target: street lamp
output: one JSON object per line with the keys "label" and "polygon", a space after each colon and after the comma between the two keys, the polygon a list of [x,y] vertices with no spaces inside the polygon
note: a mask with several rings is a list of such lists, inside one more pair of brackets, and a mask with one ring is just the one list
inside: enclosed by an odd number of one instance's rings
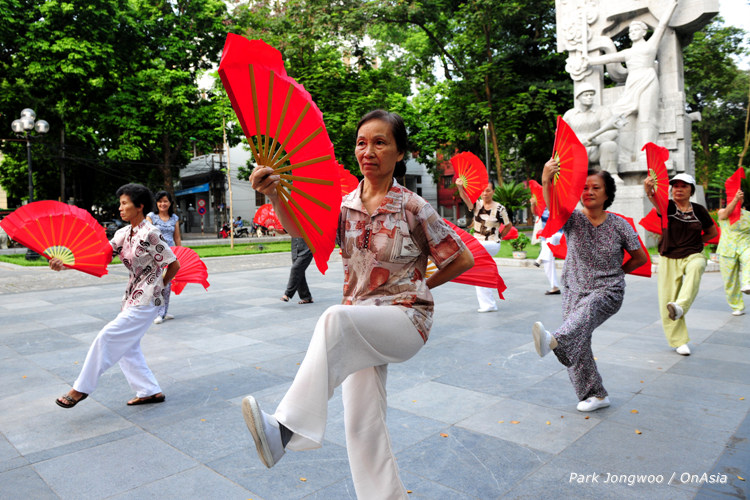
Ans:
{"label": "street lamp", "polygon": [[[16,134],[24,136],[27,147],[28,181],[29,198],[28,203],[34,202],[34,191],[32,171],[31,137],[29,133],[33,130],[40,134],[46,134],[49,130],[49,125],[47,121],[43,120],[36,120],[36,114],[31,108],[24,108],[21,113],[21,118],[13,121],[11,127]],[[39,258],[39,255],[31,250],[27,250],[26,257],[27,260],[35,260]]]}

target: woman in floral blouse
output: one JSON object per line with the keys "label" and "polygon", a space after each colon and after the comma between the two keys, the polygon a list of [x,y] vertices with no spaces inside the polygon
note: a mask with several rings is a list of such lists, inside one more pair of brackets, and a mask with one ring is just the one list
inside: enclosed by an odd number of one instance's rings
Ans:
{"label": "woman in floral blouse", "polygon": [[[136,397],[126,403],[132,405],[164,402],[165,397],[147,364],[139,342],[155,318],[162,303],[164,290],[181,266],[159,231],[145,219],[144,213],[150,212],[154,204],[150,190],[139,184],[127,184],[116,190],[120,203],[119,210],[122,220],[131,224],[118,230],[110,241],[114,254],[118,255],[130,273],[128,285],[122,300],[122,309],[115,319],[106,325],[99,333],[91,345],[80,373],[71,390],[55,401],[62,408],[71,408],[84,399],[94,390],[101,375],[117,361],[130,386],[136,393]],[[60,259],[51,259],[49,264],[52,269],[58,271],[64,269]]]}
{"label": "woman in floral blouse", "polygon": [[[357,498],[407,498],[406,490],[400,480],[385,421],[387,404],[385,384],[388,364],[405,361],[415,355],[427,340],[432,322],[433,301],[430,289],[449,281],[473,265],[473,257],[456,234],[426,201],[398,184],[394,178],[404,175],[407,143],[405,124],[399,115],[376,109],[362,118],[357,128],[355,154],[364,177],[358,188],[342,200],[337,239],[341,249],[344,268],[343,303],[327,308],[317,323],[307,353],[291,386],[272,416],[261,411],[256,400],[250,395],[243,402],[243,414],[262,461],[270,468],[283,456],[286,446],[296,451],[321,447],[326,425],[328,400],[337,386],[342,384],[347,447]],[[295,227],[277,198],[275,188],[280,179],[271,168],[262,166],[255,169],[250,179],[254,189],[269,197],[285,228]],[[440,269],[427,280],[425,274],[428,256]]]}

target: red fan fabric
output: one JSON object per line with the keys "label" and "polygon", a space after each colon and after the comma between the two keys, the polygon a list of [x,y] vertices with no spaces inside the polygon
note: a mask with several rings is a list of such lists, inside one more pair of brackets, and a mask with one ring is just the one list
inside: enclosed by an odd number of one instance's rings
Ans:
{"label": "red fan fabric", "polygon": [[[725,187],[727,198],[727,206],[733,200],[741,186],[742,179],[746,179],[746,174],[744,168],[740,167],[725,181]],[[738,203],[733,211],[730,213],[729,218],[730,225],[735,223],[740,219],[741,215],[742,204]]]}
{"label": "red fan fabric", "polygon": [[460,178],[463,179],[464,190],[472,203],[475,203],[488,184],[489,180],[486,168],[484,164],[477,156],[470,152],[462,152],[452,157],[450,161],[454,169],[454,181]]}
{"label": "red fan fabric", "polygon": [[259,206],[252,220],[256,223],[266,228],[273,228],[278,231],[284,229],[276,214],[272,204],[269,203]]}
{"label": "red fan fabric", "polygon": [[546,205],[543,194],[543,189],[541,185],[537,181],[533,180],[528,180],[528,186],[536,203],[534,212],[537,217],[541,217],[546,207]]}
{"label": "red fan fabric", "polygon": [[655,196],[658,207],[658,211],[661,215],[661,228],[667,227],[668,218],[667,213],[667,208],[669,197],[669,179],[665,163],[669,157],[669,150],[650,142],[643,146],[642,150],[646,151],[647,164],[648,168],[648,175],[654,179],[654,184]]}
{"label": "red fan fabric", "polygon": [[247,140],[256,164],[272,167],[281,178],[277,192],[291,219],[312,252],[318,269],[323,273],[327,270],[329,257],[334,247],[341,200],[339,171],[331,142],[327,133],[322,114],[305,88],[287,75],[279,52],[261,40],[249,40],[239,35],[228,34],[219,66],[219,74]]}
{"label": "red fan fabric", "polygon": [[171,247],[180,264],[180,268],[171,283],[173,292],[179,296],[188,283],[196,283],[201,285],[206,289],[210,286],[207,280],[208,274],[207,267],[195,251],[187,247],[177,246]]}
{"label": "red fan fabric", "polygon": [[543,230],[539,233],[539,237],[549,238],[562,228],[579,201],[585,184],[588,168],[588,156],[586,148],[580,142],[575,133],[562,118],[558,115],[556,132],[553,152],[553,156],[559,159],[560,169],[553,182],[549,210],[549,217]]}
{"label": "red fan fabric", "polygon": [[[504,240],[513,240],[518,238],[519,234],[518,230],[515,226],[511,228],[511,230],[501,239]],[[504,226],[502,224],[499,230],[502,232]]]}
{"label": "red fan fabric", "polygon": [[704,242],[704,246],[706,245],[713,244],[718,245],[721,235],[721,231],[715,220],[712,219],[717,232],[716,236],[710,240],[706,242]]}
{"label": "red fan fabric", "polygon": [[44,200],[31,203],[21,207],[0,221],[0,225],[11,238],[48,259],[59,258],[65,266],[99,277],[107,274],[107,265],[111,262],[113,251],[107,238],[105,229],[85,209],[50,200]]}
{"label": "red fan fabric", "polygon": [[[647,249],[639,235],[638,237],[641,247],[646,252],[647,258],[647,262],[629,273],[634,275],[646,277],[651,277],[652,273],[651,271],[652,265],[651,259]],[[565,259],[567,252],[567,243],[564,234],[558,245],[547,244],[555,257],[561,259]],[[607,211],[610,214],[615,215],[623,218],[636,230],[634,222],[632,218],[616,213]],[[632,258],[629,252],[626,249],[624,253],[623,265]]]}
{"label": "red fan fabric", "polygon": [[446,220],[447,224],[455,231],[471,252],[474,258],[474,266],[451,281],[459,283],[489,288],[496,288],[500,298],[504,300],[503,292],[508,289],[498,272],[497,264],[494,259],[478,241],[475,237]]}
{"label": "red fan fabric", "polygon": [[359,180],[347,169],[341,164],[339,164],[339,173],[341,185],[341,189],[342,197],[357,189],[359,184]]}

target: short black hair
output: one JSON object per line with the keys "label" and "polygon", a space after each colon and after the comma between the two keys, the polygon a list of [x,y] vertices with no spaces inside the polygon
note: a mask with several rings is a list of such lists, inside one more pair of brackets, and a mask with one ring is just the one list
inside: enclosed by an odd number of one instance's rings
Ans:
{"label": "short black hair", "polygon": [[[167,190],[162,190],[157,192],[154,196],[155,201],[158,202],[161,198],[166,197],[170,203],[170,205],[168,209],[168,213],[170,216],[174,214],[174,201],[171,194]],[[158,204],[157,206],[157,213],[158,211]]]}
{"label": "short black hair", "polygon": [[[389,112],[382,109],[377,109],[368,113],[361,118],[357,125],[355,135],[355,140],[362,125],[371,120],[380,120],[388,124],[395,139],[398,151],[404,154],[405,159],[408,149],[408,140],[407,133],[404,121],[402,117],[396,113]],[[404,159],[396,163],[393,176],[398,178],[404,176],[406,172],[406,164]]]}
{"label": "short black hair", "polygon": [[116,191],[116,195],[118,198],[123,195],[127,195],[136,207],[143,205],[143,214],[144,216],[153,211],[154,207],[154,200],[151,191],[143,185],[134,183],[130,183],[122,186]]}
{"label": "short black hair", "polygon": [[593,175],[597,175],[601,177],[604,182],[605,186],[605,193],[607,197],[607,200],[605,200],[603,207],[605,210],[611,206],[614,201],[615,197],[616,189],[616,184],[614,179],[608,171],[604,170],[599,170],[590,168],[587,173],[587,177]]}

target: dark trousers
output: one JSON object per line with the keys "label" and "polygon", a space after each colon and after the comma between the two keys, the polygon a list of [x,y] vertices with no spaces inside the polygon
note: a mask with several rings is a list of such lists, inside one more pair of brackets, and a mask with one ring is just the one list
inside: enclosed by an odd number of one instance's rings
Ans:
{"label": "dark trousers", "polygon": [[313,300],[306,280],[305,271],[313,259],[313,255],[307,246],[303,238],[292,238],[291,245],[292,265],[285,295],[290,298],[294,297],[295,292],[299,292],[300,299],[305,300]]}

